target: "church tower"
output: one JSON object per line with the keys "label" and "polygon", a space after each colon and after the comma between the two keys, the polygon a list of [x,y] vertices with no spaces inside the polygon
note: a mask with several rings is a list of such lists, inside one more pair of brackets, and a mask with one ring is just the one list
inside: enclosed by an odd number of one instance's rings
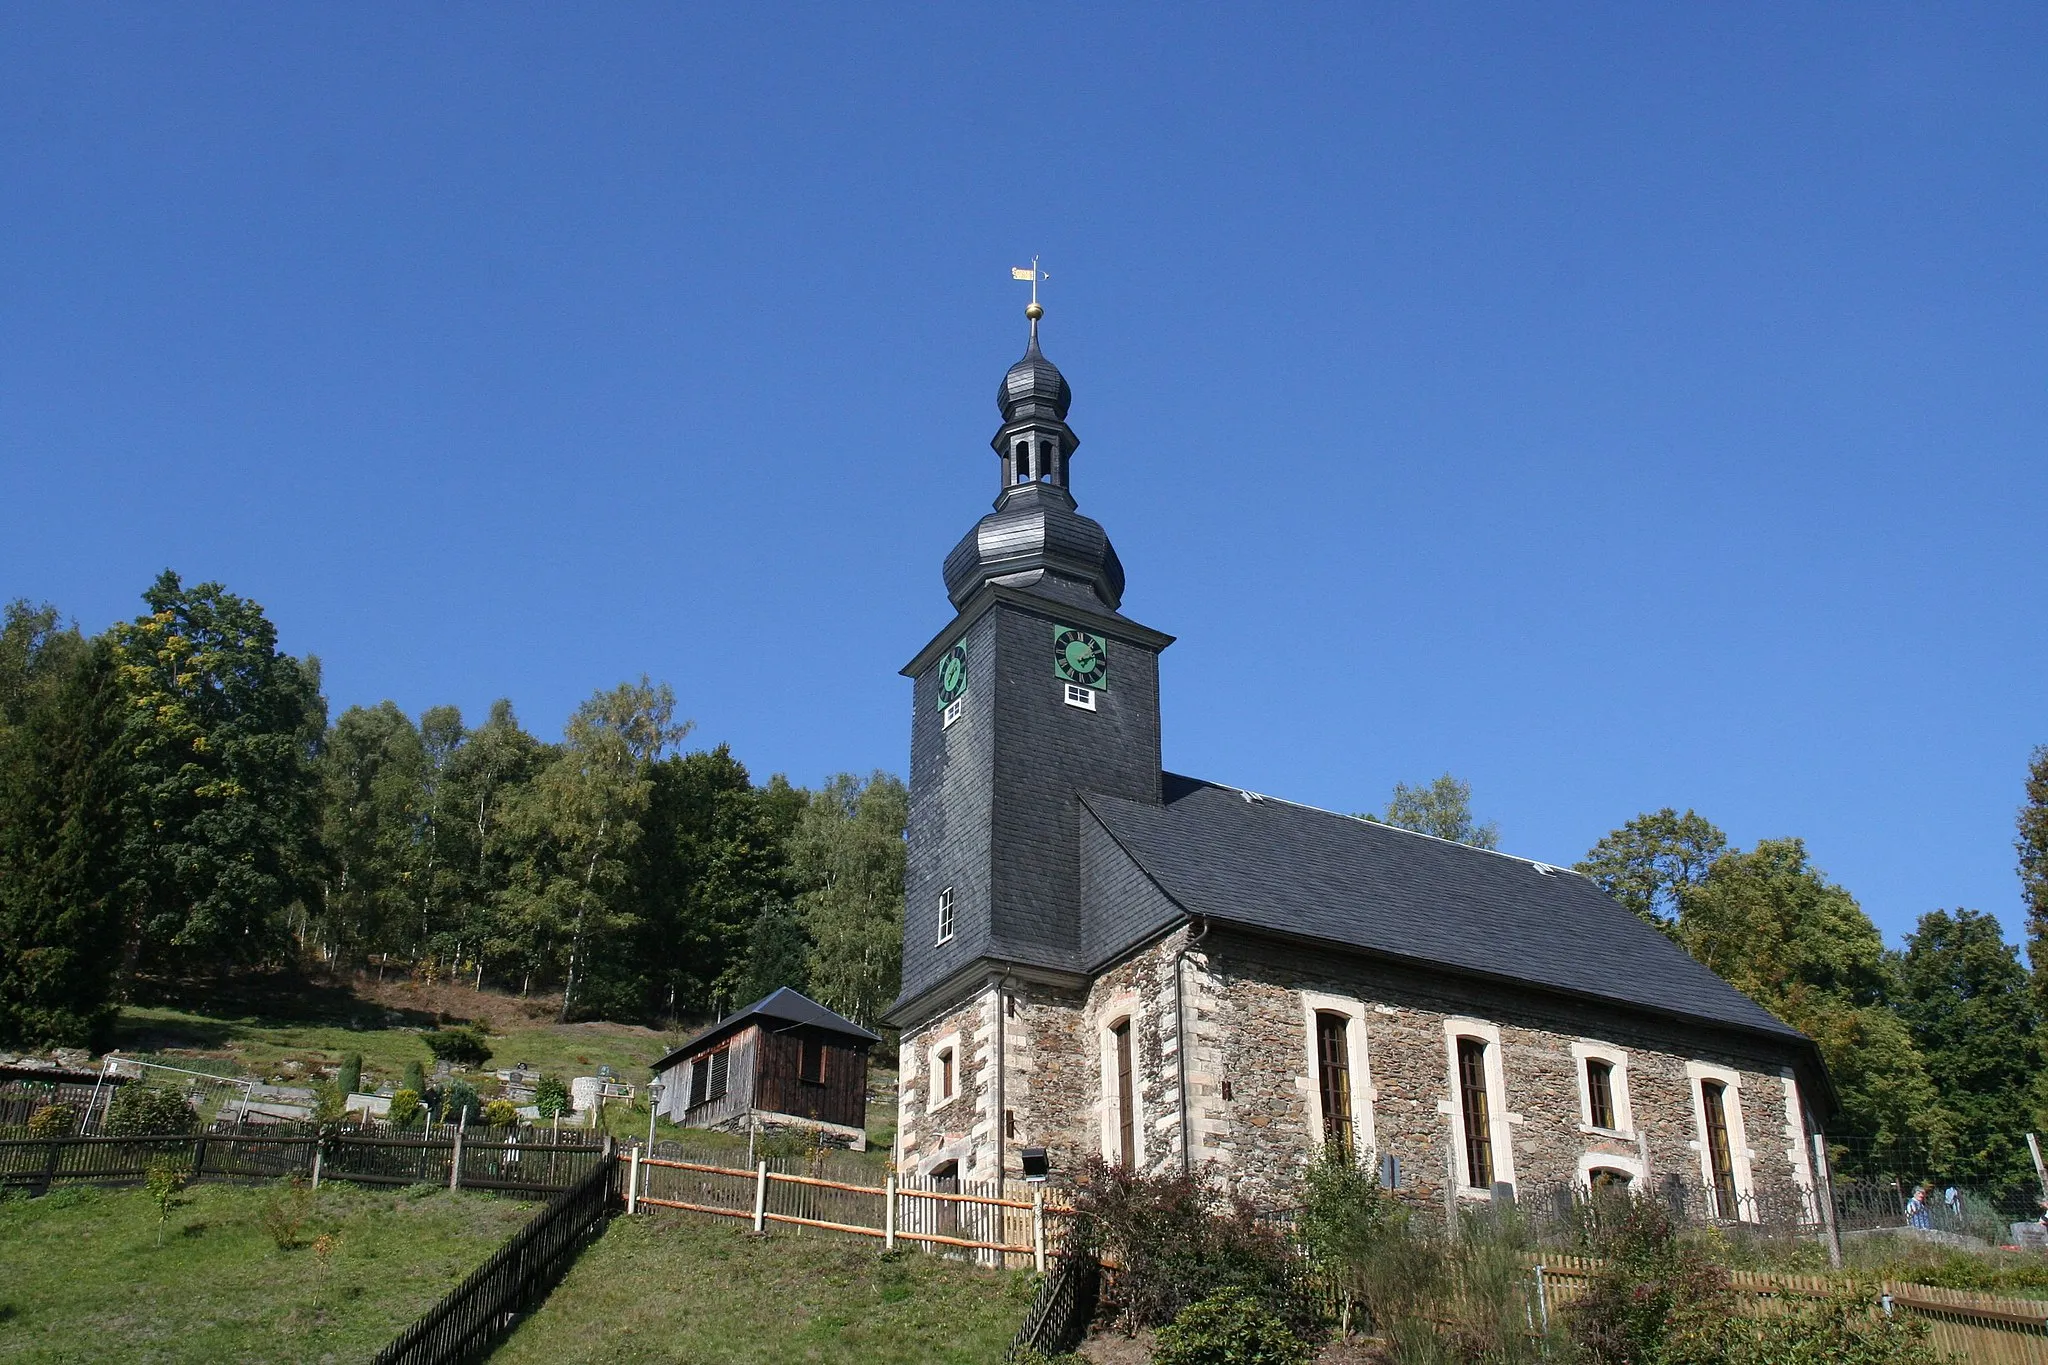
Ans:
{"label": "church tower", "polygon": [[[1067,423],[1071,387],[1039,347],[1040,306],[1033,300],[1027,349],[998,386],[999,427],[992,441],[1001,483],[993,506],[946,557],[943,578],[956,616],[901,671],[914,680],[902,991],[888,1019],[904,1030],[906,1058],[939,1020],[1008,983],[1081,989],[1104,944],[1082,904],[1078,794],[1087,791],[1157,804],[1162,786],[1157,657],[1172,639],[1121,615],[1124,571],[1101,525],[1078,511],[1070,477],[1078,439]],[[933,1085],[966,1084],[970,1048],[960,1052],[960,1081],[942,1075]],[[979,1144],[976,1178],[991,1176],[989,1148]],[[1002,1104],[994,1102],[986,1124],[1002,1124]]]}

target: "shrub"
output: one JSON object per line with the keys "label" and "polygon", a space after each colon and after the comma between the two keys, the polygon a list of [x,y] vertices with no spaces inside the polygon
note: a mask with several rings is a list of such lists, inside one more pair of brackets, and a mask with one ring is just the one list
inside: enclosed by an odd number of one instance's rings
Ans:
{"label": "shrub", "polygon": [[393,1094],[385,1119],[392,1127],[402,1129],[410,1128],[422,1115],[423,1107],[420,1095],[417,1091],[408,1088],[398,1090]]}
{"label": "shrub", "polygon": [[335,1087],[345,1101],[347,1096],[360,1090],[361,1084],[362,1057],[360,1053],[352,1053],[345,1056],[341,1063],[335,1082]]}
{"label": "shrub", "polygon": [[1223,1290],[1183,1309],[1170,1324],[1159,1331],[1152,1358],[1154,1365],[1306,1365],[1312,1348],[1261,1303],[1239,1289]]}
{"label": "shrub", "polygon": [[541,1118],[551,1120],[558,1116],[571,1112],[570,1093],[566,1084],[559,1076],[545,1075],[536,1083],[535,1102]]}
{"label": "shrub", "polygon": [[28,1125],[28,1133],[31,1138],[47,1139],[67,1137],[73,1133],[76,1121],[76,1114],[69,1106],[59,1103],[52,1103],[39,1108],[32,1116]]}
{"label": "shrub", "polygon": [[[1724,1273],[1678,1239],[1670,1214],[1655,1200],[1634,1199],[1595,1234],[1594,1248],[1604,1261],[1584,1297],[1567,1312],[1569,1331],[1586,1365],[1629,1365],[1666,1359],[1668,1343],[1724,1332],[1733,1307]],[[1715,1358],[1678,1352],[1677,1359]]]}
{"label": "shrub", "polygon": [[494,1099],[485,1104],[482,1111],[483,1120],[488,1126],[496,1128],[507,1128],[517,1125],[520,1120],[517,1106],[505,1099]]}
{"label": "shrub", "polygon": [[181,1192],[189,1181],[189,1169],[183,1163],[166,1159],[150,1162],[145,1175],[145,1191],[159,1211],[158,1246],[162,1246],[164,1225]]}
{"label": "shrub", "polygon": [[410,1061],[405,1066],[402,1082],[402,1088],[413,1092],[416,1097],[426,1094],[427,1087],[422,1066],[418,1061]]}
{"label": "shrub", "polygon": [[1240,1289],[1306,1337],[1313,1331],[1313,1319],[1304,1295],[1297,1291],[1298,1263],[1282,1236],[1260,1224],[1248,1200],[1226,1195],[1202,1176],[1176,1173],[1146,1177],[1092,1158],[1083,1170],[1076,1201],[1075,1231],[1080,1247],[1119,1266],[1116,1289],[1124,1311],[1118,1325],[1127,1330],[1165,1324],[1190,1305],[1226,1289]]}
{"label": "shrub", "polygon": [[280,1250],[289,1250],[301,1244],[301,1233],[314,1212],[316,1195],[299,1175],[292,1175],[273,1188],[266,1199],[261,1218],[263,1226]]}
{"label": "shrub", "polygon": [[111,1136],[185,1135],[196,1127],[197,1115],[184,1097],[176,1091],[148,1085],[124,1085],[117,1090],[108,1107],[103,1132]]}
{"label": "shrub", "polygon": [[482,1112],[482,1103],[475,1089],[465,1082],[458,1080],[450,1082],[443,1093],[440,1106],[440,1121],[444,1123],[458,1122],[466,1117],[467,1122],[476,1122]]}
{"label": "shrub", "polygon": [[1889,1317],[1873,1309],[1875,1294],[1850,1291],[1824,1299],[1794,1302],[1778,1313],[1738,1320],[1706,1338],[1726,1342],[1724,1358],[1704,1352],[1690,1359],[1725,1359],[1728,1365],[1938,1365],[1946,1358],[1927,1345],[1928,1326],[1904,1313]]}
{"label": "shrub", "polygon": [[470,1027],[456,1027],[436,1030],[422,1034],[422,1040],[436,1058],[458,1066],[481,1067],[492,1055],[491,1049],[479,1032]]}
{"label": "shrub", "polygon": [[1302,1242],[1320,1273],[1336,1290],[1340,1303],[1340,1331],[1350,1333],[1355,1309],[1362,1304],[1376,1322],[1399,1311],[1414,1295],[1406,1291],[1414,1258],[1407,1256],[1408,1211],[1383,1190],[1367,1156],[1356,1161],[1334,1145],[1308,1169],[1297,1229]]}

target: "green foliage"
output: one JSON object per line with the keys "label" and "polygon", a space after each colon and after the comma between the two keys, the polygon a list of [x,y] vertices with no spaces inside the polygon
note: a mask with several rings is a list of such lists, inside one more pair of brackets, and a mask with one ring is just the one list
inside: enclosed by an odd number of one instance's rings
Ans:
{"label": "green foliage", "polygon": [[1996,917],[1969,909],[1924,914],[1897,962],[1892,1004],[1926,1059],[1945,1106],[1955,1119],[1951,1176],[1967,1183],[2024,1193],[2034,1180],[2023,1134],[2032,1127],[2033,1084],[2040,1064],[2031,983],[2015,948],[2005,943]]}
{"label": "green foliage", "polygon": [[169,1159],[151,1161],[146,1170],[144,1185],[145,1192],[158,1211],[157,1242],[162,1245],[163,1227],[180,1194],[189,1182],[191,1172],[185,1164]]}
{"label": "green foliage", "polygon": [[1300,1267],[1289,1245],[1259,1221],[1249,1201],[1223,1193],[1207,1180],[1192,1174],[1143,1175],[1092,1158],[1083,1168],[1075,1205],[1074,1237],[1079,1246],[1118,1265],[1117,1294],[1123,1310],[1120,1325],[1130,1328],[1164,1325],[1194,1302],[1226,1289],[1242,1290],[1306,1337],[1313,1328],[1312,1315],[1297,1288]]}
{"label": "green foliage", "polygon": [[507,1099],[494,1099],[484,1104],[482,1111],[482,1120],[488,1126],[495,1128],[508,1128],[517,1125],[520,1120],[517,1106]]}
{"label": "green foliage", "polygon": [[[1727,1365],[1942,1365],[1950,1358],[1929,1346],[1927,1324],[1904,1313],[1888,1316],[1874,1308],[1875,1292],[1850,1290],[1826,1298],[1794,1301],[1781,1312],[1738,1319],[1726,1325],[1725,1335],[1709,1336],[1701,1343],[1707,1350],[1692,1358],[1704,1361],[1725,1361]],[[1706,1354],[1719,1347],[1725,1354]]]}
{"label": "green foliage", "polygon": [[401,1088],[392,1095],[385,1121],[397,1129],[408,1129],[421,1120],[424,1110],[420,1092],[410,1088]]}
{"label": "green foliage", "polygon": [[28,1136],[43,1139],[70,1136],[76,1127],[77,1115],[69,1106],[59,1103],[43,1105],[32,1115],[28,1125]]}
{"label": "green foliage", "polygon": [[0,631],[0,1043],[105,1047],[111,1038],[117,946],[123,939],[122,852],[126,835],[125,769],[117,741],[126,712],[110,649],[59,627],[55,608],[9,604]]}
{"label": "green foliage", "polygon": [[1497,847],[1499,831],[1496,822],[1476,822],[1471,810],[1470,785],[1447,772],[1425,786],[1412,787],[1397,781],[1384,815],[1364,814],[1362,818],[1489,850]]}
{"label": "green foliage", "polygon": [[343,1097],[360,1091],[363,1060],[361,1052],[354,1052],[346,1055],[341,1062],[335,1082],[335,1088]]}
{"label": "green foliage", "polygon": [[478,1121],[482,1113],[482,1103],[475,1089],[464,1081],[454,1080],[448,1085],[443,1093],[440,1105],[440,1121],[444,1123],[463,1121],[474,1123]]}
{"label": "green foliage", "polygon": [[170,1089],[140,1084],[130,1084],[118,1087],[108,1106],[103,1131],[108,1136],[188,1135],[196,1128],[198,1117],[183,1095]]}
{"label": "green foliage", "polygon": [[2015,847],[2018,857],[2017,869],[2027,912],[2027,950],[2032,972],[2037,1017],[2048,1018],[2048,744],[2034,749],[2024,784],[2024,801],[2017,814]]}
{"label": "green foliage", "polygon": [[419,943],[421,849],[418,835],[427,759],[418,729],[394,702],[386,701],[373,708],[352,707],[342,713],[328,731],[317,766],[320,785],[321,839],[326,855],[326,883],[321,900],[320,934],[329,950],[344,961],[378,950]]}
{"label": "green foliage", "polygon": [[1668,930],[1679,918],[1684,894],[1703,880],[1710,865],[1727,850],[1728,840],[1721,830],[1689,808],[1683,815],[1669,807],[1639,816],[1605,836],[1575,868],[1648,923]]}
{"label": "green foliage", "polygon": [[403,1089],[411,1091],[416,1096],[424,1095],[427,1088],[422,1064],[416,1060],[408,1060],[405,1065],[401,1085]]}
{"label": "green foliage", "polygon": [[1415,1264],[1407,1254],[1408,1210],[1382,1189],[1368,1153],[1356,1161],[1335,1145],[1326,1149],[1307,1171],[1297,1223],[1298,1236],[1321,1275],[1336,1288],[1340,1302],[1340,1330],[1349,1334],[1357,1308],[1362,1304],[1376,1321],[1389,1307],[1396,1312],[1413,1298],[1407,1283]]}
{"label": "green foliage", "polygon": [[805,971],[813,998],[865,1026],[874,1027],[897,993],[900,977],[908,791],[899,779],[878,770],[864,781],[841,773],[812,795],[790,847],[791,867],[799,890],[798,904],[810,944]]}
{"label": "green foliage", "polygon": [[1650,1365],[1660,1362],[1706,1365],[1714,1357],[1670,1348],[1715,1331],[1731,1317],[1733,1304],[1725,1274],[1697,1249],[1679,1240],[1669,1214],[1654,1199],[1627,1200],[1601,1231],[1594,1249],[1604,1262],[1583,1296],[1565,1315],[1571,1337],[1585,1365]]}
{"label": "green foliage", "polygon": [[347,1094],[331,1081],[319,1079],[312,1082],[311,1087],[315,1096],[313,1119],[317,1124],[326,1125],[339,1121],[345,1115]]}
{"label": "green foliage", "polygon": [[436,1058],[460,1066],[479,1067],[488,1061],[493,1054],[490,1046],[479,1032],[472,1028],[456,1027],[431,1031],[421,1035],[422,1041]]}
{"label": "green foliage", "polygon": [[535,1086],[535,1105],[542,1120],[552,1120],[571,1111],[571,1096],[567,1085],[560,1077],[550,1074],[541,1077]]}
{"label": "green foliage", "polygon": [[1186,1307],[1158,1335],[1152,1359],[1156,1365],[1306,1365],[1314,1350],[1259,1301],[1240,1290],[1223,1290]]}
{"label": "green foliage", "polygon": [[164,965],[244,963],[275,958],[285,946],[285,909],[314,892],[320,854],[315,837],[318,786],[311,762],[325,725],[316,669],[276,650],[276,631],[258,606],[211,582],[188,588],[168,569],[144,595],[147,613],[110,631],[115,669],[128,705],[119,744],[126,758],[127,837],[124,848],[125,893],[135,908],[139,952],[145,961]]}

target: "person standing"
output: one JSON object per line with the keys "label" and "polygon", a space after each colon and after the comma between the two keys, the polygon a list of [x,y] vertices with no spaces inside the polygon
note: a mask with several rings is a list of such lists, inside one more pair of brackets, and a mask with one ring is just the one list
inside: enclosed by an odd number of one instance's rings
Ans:
{"label": "person standing", "polygon": [[1927,1199],[1932,1187],[1924,1182],[1916,1186],[1905,1210],[1909,1227],[1926,1230],[1931,1228]]}

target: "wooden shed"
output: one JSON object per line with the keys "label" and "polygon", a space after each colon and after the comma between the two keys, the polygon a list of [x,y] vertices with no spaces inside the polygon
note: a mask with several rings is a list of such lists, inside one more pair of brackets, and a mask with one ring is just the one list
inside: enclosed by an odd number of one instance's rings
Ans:
{"label": "wooden shed", "polygon": [[659,1111],[673,1122],[690,1126],[732,1130],[812,1127],[856,1150],[864,1150],[868,1053],[880,1037],[791,989],[783,988],[697,1033],[654,1065],[655,1078],[662,1084]]}

